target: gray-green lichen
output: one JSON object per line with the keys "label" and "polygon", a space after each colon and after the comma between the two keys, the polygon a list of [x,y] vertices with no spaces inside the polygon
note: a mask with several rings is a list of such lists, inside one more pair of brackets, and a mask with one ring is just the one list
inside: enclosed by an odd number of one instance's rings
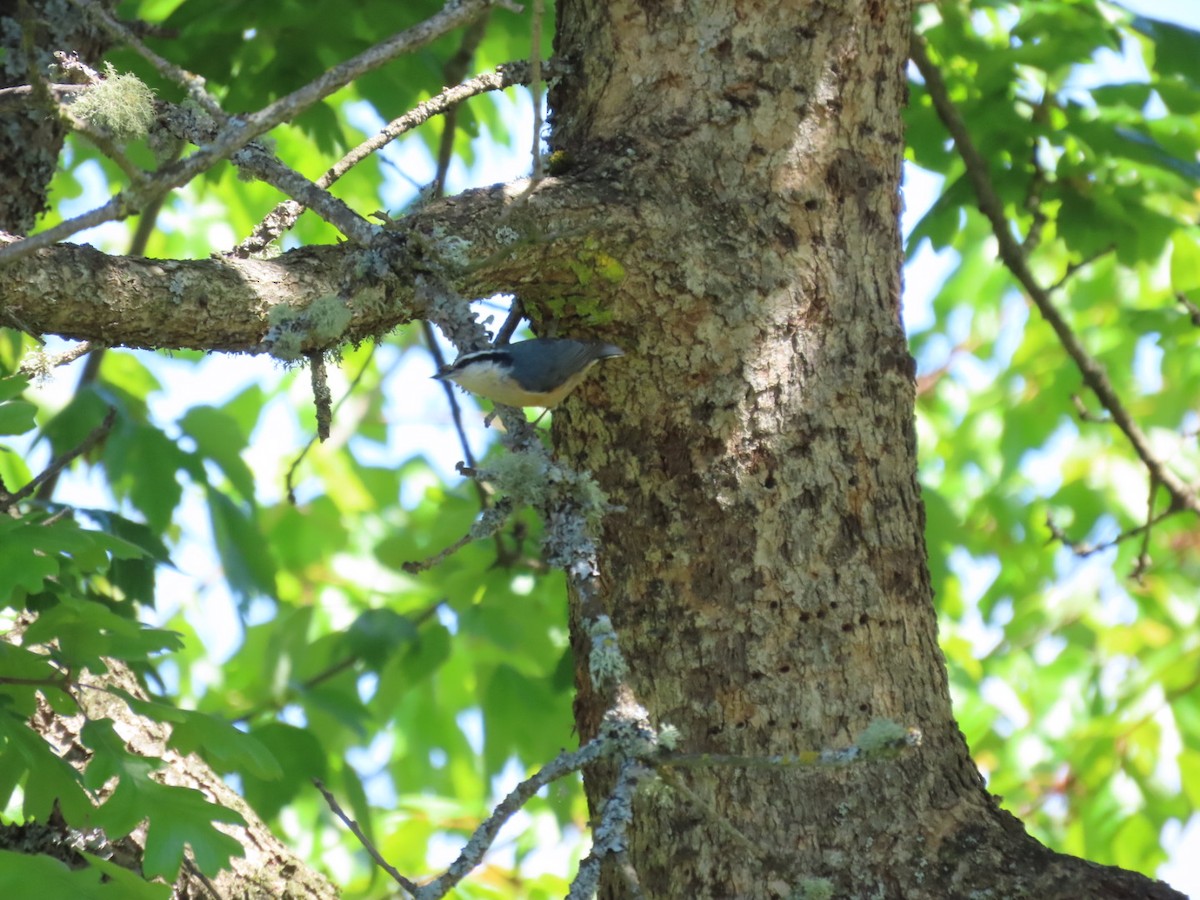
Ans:
{"label": "gray-green lichen", "polygon": [[586,473],[578,473],[549,461],[535,453],[511,452],[490,460],[486,469],[480,471],[480,478],[492,482],[500,493],[512,498],[516,504],[542,509],[552,504],[554,494],[569,499],[571,506],[578,510],[589,527],[594,529],[609,507],[607,496],[594,479]]}
{"label": "gray-green lichen", "polygon": [[340,297],[331,294],[319,297],[302,310],[285,305],[273,306],[268,313],[269,329],[264,340],[272,355],[281,360],[292,362],[303,356],[306,347],[327,348],[337,343],[345,332],[352,318],[353,314]]}
{"label": "gray-green lichen", "polygon": [[86,90],[71,106],[72,113],[93,125],[106,131],[122,143],[146,137],[155,121],[154,92],[132,73],[118,73],[110,64],[106,64],[106,77]]}
{"label": "gray-green lichen", "polygon": [[855,743],[863,753],[868,754],[895,747],[905,742],[908,733],[907,729],[893,721],[883,718],[878,718],[871,721],[858,737]]}
{"label": "gray-green lichen", "polygon": [[586,629],[591,641],[589,652],[589,674],[594,686],[605,690],[625,678],[628,673],[628,667],[619,649],[617,636],[610,619],[607,615],[602,615],[587,623]]}
{"label": "gray-green lichen", "polygon": [[518,452],[498,454],[488,465],[487,470],[480,474],[493,484],[500,493],[510,497],[518,505],[541,507],[545,502],[550,481],[548,472],[549,466],[535,454]]}
{"label": "gray-green lichen", "polygon": [[802,880],[791,895],[796,900],[832,900],[834,893],[833,883],[827,878],[810,877]]}

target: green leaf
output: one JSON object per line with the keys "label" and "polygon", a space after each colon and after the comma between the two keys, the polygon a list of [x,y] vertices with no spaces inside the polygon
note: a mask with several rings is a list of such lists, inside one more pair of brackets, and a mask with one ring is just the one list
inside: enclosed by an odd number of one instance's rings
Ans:
{"label": "green leaf", "polygon": [[37,693],[52,690],[50,685],[63,679],[63,673],[52,665],[47,656],[34,653],[25,648],[0,640],[0,694],[7,709],[24,718],[33,715],[37,708]]}
{"label": "green leaf", "polygon": [[17,718],[0,705],[0,739],[7,745],[0,759],[3,770],[10,779],[9,790],[20,779],[24,779],[23,811],[26,817],[45,821],[56,807],[73,827],[86,827],[95,809],[83,787],[81,777],[76,770],[50,749],[42,737],[31,730],[22,718]]}
{"label": "green leaf", "polygon": [[386,608],[366,610],[353,623],[347,633],[347,647],[350,654],[361,659],[373,668],[381,667],[390,656],[417,637],[417,629],[409,618]]}
{"label": "green leaf", "polygon": [[0,435],[11,435],[22,434],[34,428],[37,408],[34,404],[21,400],[0,401]]}
{"label": "green leaf", "polygon": [[319,723],[315,720],[317,716],[327,717],[343,727],[352,730],[360,739],[367,736],[367,723],[371,721],[370,713],[358,696],[356,680],[351,672],[345,672],[341,677],[323,681],[316,685],[303,688],[300,694],[306,713],[312,721],[313,726],[324,732],[325,721]]}
{"label": "green leaf", "polygon": [[212,527],[215,541],[231,588],[245,600],[258,596],[276,597],[276,571],[269,548],[252,514],[246,512],[220,491],[211,488],[207,493]]}
{"label": "green leaf", "polygon": [[[253,432],[258,421],[267,398],[262,388],[257,384],[251,384],[230,400],[220,410],[234,420],[241,434],[249,435]],[[279,389],[285,388],[288,380],[284,379]]]}
{"label": "green leaf", "polygon": [[101,574],[107,570],[113,558],[131,559],[142,555],[141,549],[115,536],[84,529],[69,517],[51,518],[38,511],[18,520],[0,516],[0,604],[11,604],[16,596],[16,588],[22,588],[29,593],[39,592],[48,579],[70,571],[83,575]]}
{"label": "green leaf", "polygon": [[6,517],[0,517],[0,605],[10,606],[15,602],[19,590],[28,593],[35,593],[41,589],[46,580],[59,573],[62,561],[54,556],[45,554],[43,545],[51,536],[48,529],[42,529],[30,522]]}
{"label": "green leaf", "polygon": [[1200,237],[1190,232],[1179,231],[1174,234],[1172,241],[1171,267],[1170,269],[1173,289],[1183,295],[1200,291]]}
{"label": "green leaf", "polygon": [[328,496],[321,496],[301,506],[281,505],[265,511],[261,517],[265,534],[282,568],[296,574],[303,573],[307,567],[325,564],[331,556],[345,548],[348,536],[345,524],[339,511]]}
{"label": "green leaf", "polygon": [[118,394],[122,405],[130,416],[138,421],[145,421],[146,399],[153,393],[161,390],[161,384],[157,378],[146,366],[141,355],[137,352],[113,350],[105,353],[102,363],[99,382],[105,389]]}
{"label": "green leaf", "polygon": [[1165,74],[1180,75],[1193,80],[1197,77],[1196,61],[1200,58],[1200,33],[1179,25],[1136,14],[1131,21],[1131,27],[1140,32],[1152,40],[1155,48],[1156,70]]}
{"label": "green leaf", "polygon": [[191,458],[158,429],[150,426],[122,423],[108,438],[104,458],[114,490],[121,496],[128,497],[135,507],[142,512],[151,528],[160,533],[166,530],[182,497],[182,489],[178,477],[179,470],[190,468]]}
{"label": "green leaf", "polygon": [[182,430],[195,441],[199,455],[215,462],[224,473],[236,491],[247,501],[253,501],[255,494],[254,477],[240,456],[247,443],[246,436],[232,415],[208,405],[191,408],[180,420],[179,424]]}
{"label": "green leaf", "polygon": [[190,847],[201,870],[212,876],[226,866],[231,858],[245,853],[239,842],[213,827],[215,822],[245,825],[244,818],[235,811],[210,802],[198,791],[159,783],[150,777],[150,773],[160,766],[162,762],[130,754],[109,719],[86,722],[81,734],[84,743],[95,752],[87,771],[88,783],[98,786],[116,777],[116,789],[96,813],[97,822],[114,838],[127,834],[142,821],[148,822],[143,867],[148,877],[161,876],[171,883],[177,877],[185,848]]}
{"label": "green leaf", "polygon": [[29,483],[33,477],[24,459],[10,448],[0,444],[0,482],[7,486],[10,491],[14,493]]}
{"label": "green leaf", "polygon": [[22,394],[29,385],[29,379],[23,375],[9,375],[0,378],[0,401],[8,401]]}
{"label": "green leaf", "polygon": [[269,722],[251,730],[250,734],[266,748],[281,765],[281,777],[265,781],[250,773],[243,774],[243,786],[246,799],[263,818],[273,819],[283,807],[303,792],[311,792],[313,778],[324,779],[328,777],[328,761],[325,749],[311,730],[279,722]]}
{"label": "green leaf", "polygon": [[93,389],[77,391],[68,404],[44,426],[42,434],[50,443],[54,455],[60,455],[79,446],[88,435],[104,420],[110,405]]}
{"label": "green leaf", "polygon": [[278,779],[282,773],[278,760],[260,741],[221,718],[207,713],[183,709],[163,702],[140,699],[122,690],[113,689],[114,693],[123,697],[132,710],[156,721],[172,724],[169,744],[183,754],[200,753],[219,770],[247,772],[262,780]]}
{"label": "green leaf", "polygon": [[158,785],[152,781],[146,783],[162,790],[148,790],[146,800],[154,814],[148,826],[143,864],[146,875],[159,876],[171,882],[177,877],[185,850],[190,849],[200,871],[212,876],[228,866],[231,858],[245,856],[245,847],[237,840],[212,826],[214,822],[246,825],[240,813],[209,802],[199,791]]}
{"label": "green leaf", "polygon": [[50,898],[69,898],[73,900],[167,900],[171,895],[171,885],[146,882],[135,874],[115,864],[87,854],[80,854],[90,864],[83,868],[70,868],[64,862],[43,854],[25,854],[0,849],[0,896],[17,898],[31,896],[31,888],[35,885],[37,894]]}
{"label": "green leaf", "polygon": [[148,882],[136,874],[111,861],[81,851],[80,855],[88,862],[89,866],[99,871],[104,876],[106,888],[110,885],[119,891],[118,897],[130,900],[169,900],[173,895],[172,886],[161,882]]}
{"label": "green leaf", "polygon": [[71,669],[87,668],[95,672],[108,671],[103,659],[114,658],[132,662],[144,662],[159,653],[176,649],[180,646],[179,635],[169,631],[148,627],[137,621],[118,615],[100,603],[62,596],[57,603],[41,611],[25,633],[25,645],[45,644],[55,658]]}
{"label": "green leaf", "polygon": [[91,508],[77,510],[94,521],[103,531],[142,551],[138,556],[124,555],[112,559],[108,572],[108,580],[120,591],[122,598],[152,606],[155,601],[155,587],[158,564],[170,564],[169,551],[157,533],[147,526],[110,511]]}
{"label": "green leaf", "polygon": [[405,692],[433,674],[450,657],[452,640],[449,631],[440,624],[431,624],[421,628],[415,640],[405,644],[401,652],[394,655],[382,673],[376,701],[386,695],[396,699]]}

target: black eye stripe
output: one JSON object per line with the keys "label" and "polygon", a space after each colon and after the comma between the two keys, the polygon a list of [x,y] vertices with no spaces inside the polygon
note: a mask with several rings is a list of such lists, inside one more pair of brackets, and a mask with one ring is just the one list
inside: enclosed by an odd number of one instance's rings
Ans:
{"label": "black eye stripe", "polygon": [[506,351],[492,349],[472,352],[461,357],[450,367],[449,372],[459,371],[468,365],[481,362],[503,363],[512,364],[512,354]]}

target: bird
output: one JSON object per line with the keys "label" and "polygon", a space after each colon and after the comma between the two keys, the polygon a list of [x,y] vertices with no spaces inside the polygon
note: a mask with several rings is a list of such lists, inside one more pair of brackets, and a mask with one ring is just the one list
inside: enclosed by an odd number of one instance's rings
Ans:
{"label": "bird", "polygon": [[559,338],[537,338],[489,347],[465,353],[433,377],[440,380],[454,382],[470,392],[507,406],[552,408],[561,402],[583,379],[589,369],[600,360],[623,356],[625,352],[617,346],[600,341]]}

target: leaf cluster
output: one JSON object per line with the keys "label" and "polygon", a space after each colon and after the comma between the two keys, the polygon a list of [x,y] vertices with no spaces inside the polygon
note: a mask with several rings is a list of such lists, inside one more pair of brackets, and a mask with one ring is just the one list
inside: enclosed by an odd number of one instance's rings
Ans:
{"label": "leaf cluster", "polygon": [[[475,495],[446,488],[419,456],[397,467],[368,460],[385,458],[388,436],[382,406],[385,359],[399,359],[393,348],[346,353],[344,367],[357,370],[354,408],[341,411],[339,423],[354,422],[351,443],[308,453],[294,477],[295,504],[284,498],[283,473],[300,448],[273,443],[278,481],[256,481],[245,455],[264,428],[279,432],[278,415],[293,416],[292,434],[312,429],[311,409],[285,403],[294,373],[275,373],[273,388],[248,387],[224,403],[191,407],[165,423],[153,414],[165,386],[137,354],[107,353],[94,380],[55,412],[22,399],[25,378],[10,377],[13,410],[0,405],[0,417],[57,455],[81,442],[114,404],[118,423],[86,460],[112,493],[120,513],[26,501],[20,518],[0,518],[0,583],[9,587],[2,601],[14,613],[37,611],[19,647],[0,641],[0,708],[6,713],[1,749],[10,816],[44,822],[54,808],[72,828],[96,827],[114,841],[150,816],[145,874],[173,879],[186,844],[198,866],[212,875],[240,848],[213,826],[238,815],[153,778],[159,762],[130,753],[105,719],[87,723],[80,738],[93,758],[81,775],[26,726],[39,694],[65,715],[78,713],[77,698],[115,659],[141,673],[150,698],[118,693],[131,711],[169,727],[171,747],[200,754],[213,768],[233,778],[255,811],[281,832],[302,821],[304,831],[345,847],[347,863],[335,873],[354,896],[383,890],[361,850],[326,810],[311,781],[324,780],[389,859],[414,876],[430,869],[429,854],[485,817],[497,781],[545,760],[570,742],[570,665],[561,577],[536,576],[540,523],[526,511],[490,541],[468,547],[418,580],[405,573],[406,564],[430,556],[468,531],[480,513]],[[206,513],[224,589],[190,596],[164,596],[161,573],[197,526]],[[578,782],[570,780],[530,803],[524,822],[545,832],[585,822]],[[203,665],[215,640],[210,608],[224,602],[230,610],[236,656],[219,668]],[[531,834],[521,839],[507,879],[520,877],[534,896],[561,885],[561,876],[519,875],[521,860],[536,847]],[[15,491],[34,476],[12,452],[0,452],[5,484]],[[7,331],[10,369],[24,347]]]}
{"label": "leaf cluster", "polygon": [[[913,84],[908,136],[910,161],[944,178],[941,195],[911,232],[909,255],[931,246],[951,262],[947,279],[928,290],[936,324],[911,336],[920,367],[918,417],[930,556],[959,721],[994,792],[1056,849],[1152,873],[1165,856],[1159,836],[1168,822],[1186,823],[1199,796],[1200,694],[1197,687],[1195,516],[1178,513],[1085,384],[1056,337],[997,258],[993,233],[978,209],[968,175],[922,80]],[[1075,334],[1098,363],[1166,466],[1192,484],[1200,471],[1196,413],[1200,366],[1200,322],[1196,317],[1200,111],[1200,33],[1097,2],[942,3],[920,7],[918,26],[975,143],[1031,269]]]}

